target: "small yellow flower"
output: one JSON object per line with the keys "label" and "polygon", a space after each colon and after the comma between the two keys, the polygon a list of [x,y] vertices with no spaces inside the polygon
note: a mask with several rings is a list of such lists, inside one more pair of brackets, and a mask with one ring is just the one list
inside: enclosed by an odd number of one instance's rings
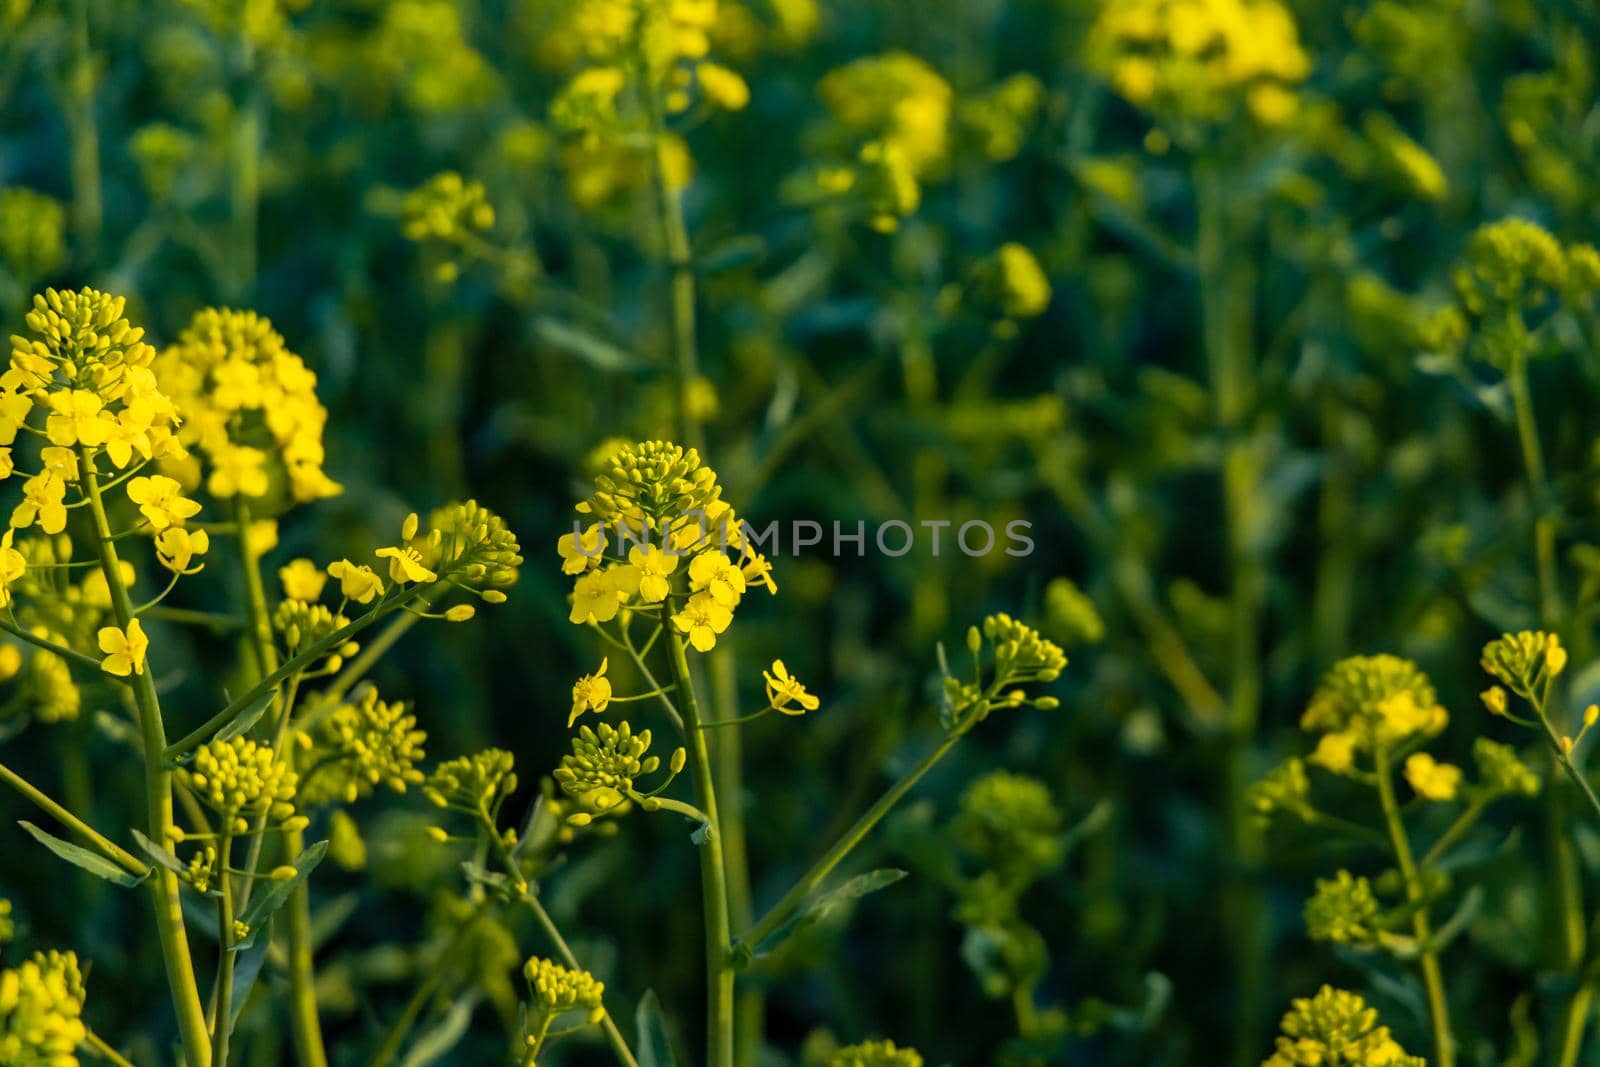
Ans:
{"label": "small yellow flower", "polygon": [[357,565],[345,558],[330,564],[327,568],[327,574],[341,582],[341,595],[347,599],[364,604],[369,603],[384,593],[384,587],[380,578],[371,568],[365,565]]}
{"label": "small yellow flower", "polygon": [[1418,795],[1430,801],[1451,801],[1457,796],[1462,778],[1462,771],[1455,766],[1438,762],[1428,753],[1420,752],[1412,755],[1407,759],[1404,769],[1405,778]]}
{"label": "small yellow flower", "polygon": [[56,474],[46,471],[28,479],[23,486],[24,499],[13,511],[9,524],[12,528],[26,528],[37,522],[44,533],[54,535],[65,529],[67,514],[64,501],[65,483]]}
{"label": "small yellow flower", "polygon": [[697,592],[705,592],[718,603],[729,608],[736,606],[746,589],[744,572],[725,554],[717,549],[711,549],[699,554],[690,562],[689,573],[692,589]]}
{"label": "small yellow flower", "polygon": [[603,658],[599,668],[594,674],[581,676],[572,687],[572,706],[569,721],[569,729],[585,712],[592,711],[598,713],[603,712],[612,699],[612,685],[605,676],[609,659]]}
{"label": "small yellow flower", "polygon": [[182,496],[182,486],[173,478],[157,475],[146,477],[137,477],[128,482],[127,493],[130,500],[139,506],[141,513],[157,532],[172,526],[182,526],[186,520],[199,512],[200,504]]}
{"label": "small yellow flower", "polygon": [[803,683],[789,674],[782,660],[774,660],[770,670],[763,672],[766,684],[766,692],[771,706],[783,714],[797,716],[816,710],[820,703],[819,698],[809,693]]}
{"label": "small yellow flower", "polygon": [[[7,529],[0,537],[0,607],[8,606],[12,603],[11,586],[24,575],[26,568],[26,558],[12,544],[15,530]],[[6,649],[14,649],[15,645],[6,645]]]}
{"label": "small yellow flower", "polygon": [[139,619],[131,619],[126,630],[113,626],[102,627],[98,632],[98,647],[106,655],[101,665],[106,673],[122,677],[132,674],[143,675],[148,642]]}
{"label": "small yellow flower", "polygon": [[321,596],[328,576],[308,558],[301,557],[293,560],[279,569],[278,573],[286,598],[315,603]]}
{"label": "small yellow flower", "polygon": [[423,565],[420,552],[414,548],[401,546],[380,548],[375,554],[380,558],[387,558],[390,562],[389,569],[391,580],[398,584],[404,584],[409,582],[430,583],[437,580],[437,574]]}
{"label": "small yellow flower", "polygon": [[80,443],[92,447],[105,443],[114,420],[103,411],[103,400],[94,391],[74,389],[51,394],[49,401],[52,412],[46,421],[46,434],[52,443],[59,446],[69,446]]}
{"label": "small yellow flower", "polygon": [[1506,690],[1499,686],[1492,686],[1480,693],[1480,698],[1487,709],[1493,714],[1504,716],[1507,712],[1507,695]]}
{"label": "small yellow flower", "polygon": [[228,446],[213,454],[214,467],[207,483],[207,489],[215,498],[224,499],[239,495],[250,497],[263,497],[268,491],[269,481],[265,466],[267,456],[262,450],[246,446]]}
{"label": "small yellow flower", "polygon": [[[571,622],[582,625],[591,622],[603,623],[614,619],[626,594],[618,586],[618,575],[608,571],[595,571],[580,577],[574,586],[572,607],[569,617]],[[632,568],[616,568],[634,574]]]}
{"label": "small yellow flower", "polygon": [[639,575],[639,595],[648,603],[658,603],[666,599],[670,588],[668,576],[676,570],[680,557],[666,552],[656,546],[635,546],[630,550],[629,559]]}
{"label": "small yellow flower", "polygon": [[1307,762],[1321,766],[1333,773],[1340,774],[1346,772],[1352,767],[1357,739],[1353,733],[1347,731],[1326,734],[1320,739],[1314,752],[1307,758]]}
{"label": "small yellow flower", "polygon": [[725,631],[731,621],[732,613],[728,607],[714,599],[710,593],[700,592],[690,597],[682,611],[672,616],[673,623],[681,633],[687,635],[692,646],[702,653],[707,652],[715,646],[718,635]]}
{"label": "small yellow flower", "polygon": [[176,574],[191,575],[203,570],[203,565],[190,567],[193,557],[206,554],[209,549],[209,535],[205,530],[191,531],[173,525],[155,537],[155,548],[160,565]]}
{"label": "small yellow flower", "polygon": [[45,446],[41,451],[41,463],[45,472],[52,474],[67,483],[76,483],[79,479],[79,466],[76,452],[72,448],[57,446]]}
{"label": "small yellow flower", "polygon": [[570,575],[581,574],[599,565],[606,545],[605,536],[600,524],[592,524],[580,534],[569,533],[561,536],[558,541],[558,553],[563,560],[562,567],[563,573]]}
{"label": "small yellow flower", "polygon": [[749,553],[744,561],[741,569],[748,586],[757,585],[763,586],[771,596],[777,594],[777,587],[772,574],[772,563],[764,556],[757,553]]}

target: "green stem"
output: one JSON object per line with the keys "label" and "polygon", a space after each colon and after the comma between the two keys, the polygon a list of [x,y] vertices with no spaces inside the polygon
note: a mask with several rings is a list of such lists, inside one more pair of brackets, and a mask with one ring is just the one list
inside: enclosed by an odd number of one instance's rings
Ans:
{"label": "green stem", "polygon": [[[211,1067],[211,1046],[180,904],[180,887],[175,872],[157,866],[149,880],[155,904],[155,917],[169,987],[176,1013],[186,1061],[192,1067]],[[148,833],[154,842],[165,844],[173,839],[172,775],[164,760],[166,745],[164,724],[152,674],[144,664],[132,680],[141,733],[146,786]],[[77,449],[82,484],[94,523],[101,570],[110,595],[113,617],[125,631],[134,618],[131,598],[125,585],[91,453],[80,445]]]}
{"label": "green stem", "polygon": [[94,109],[96,74],[96,60],[92,51],[88,25],[89,0],[77,0],[72,9],[73,62],[69,75],[69,99],[68,122],[71,150],[72,215],[79,263],[94,265],[98,263],[98,249],[102,224],[102,203],[98,130]]}
{"label": "green stem", "polygon": [[229,281],[229,300],[242,304],[250,303],[257,269],[258,220],[260,193],[260,167],[263,115],[260,87],[255,76],[255,47],[248,27],[241,25],[237,42],[241,101],[233,136],[230,198],[231,260],[232,275]]}
{"label": "green stem", "polygon": [[701,863],[707,986],[707,1067],[733,1067],[734,981],[730,919],[727,892],[725,862],[715,786],[704,732],[700,729],[701,715],[681,637],[674,632],[665,635],[678,693],[681,698],[689,765],[697,801],[711,827],[699,849]]}
{"label": "green stem", "polygon": [[100,660],[30,632],[5,619],[0,619],[0,629],[18,639],[94,672],[97,676],[111,678],[101,670]]}
{"label": "green stem", "polygon": [[[311,935],[309,888],[304,880],[294,888],[285,907],[288,946],[290,1031],[300,1067],[326,1067],[327,1059],[316,1002],[314,956]],[[246,592],[247,634],[259,674],[268,678],[279,670],[278,654],[261,574],[260,559],[247,535],[253,517],[245,497],[235,497],[235,520],[241,533],[236,540]],[[272,715],[274,744],[282,759],[292,758],[284,741],[288,731],[290,710],[281,691],[274,688]],[[294,832],[284,834],[285,857],[292,860],[303,848],[302,834]],[[263,839],[259,833],[253,841],[248,869],[254,871]],[[242,894],[247,901],[250,885],[248,879]]]}
{"label": "green stem", "polygon": [[228,1062],[232,1009],[232,990],[234,975],[234,953],[233,949],[235,912],[232,891],[232,878],[230,873],[232,837],[225,833],[220,842],[218,876],[219,961],[214,996],[215,1014],[213,1022],[213,1067],[226,1067]]}
{"label": "green stem", "polygon": [[93,846],[106,858],[136,877],[143,878],[149,872],[149,867],[99,833],[78,817],[38,789],[4,764],[0,762],[0,781],[9,785],[24,797]]}
{"label": "green stem", "polygon": [[[536,895],[526,891],[521,898],[528,906],[545,935],[561,958],[564,965],[570,969],[577,970],[582,969],[575,955],[561,934],[558,928]],[[617,1059],[625,1067],[638,1067],[637,1061],[629,1048],[625,1039],[608,1011],[601,1019],[600,1024]]]}
{"label": "green stem", "polygon": [[106,1041],[93,1031],[89,1029],[84,1043],[99,1057],[111,1063],[116,1067],[134,1067],[134,1065],[111,1046]]}
{"label": "green stem", "polygon": [[788,920],[837,866],[872,830],[905,795],[954,747],[964,731],[956,730],[948,734],[939,745],[910,771],[887,790],[812,866],[759,921],[740,936],[737,951],[742,958],[757,950],[761,943]]}
{"label": "green stem", "polygon": [[652,86],[646,85],[643,91],[651,129],[653,176],[658,203],[660,227],[671,278],[670,294],[675,402],[684,446],[704,450],[703,434],[693,409],[691,391],[699,375],[696,335],[696,299],[692,249],[678,191],[671,187],[668,172],[666,128],[660,102]]}
{"label": "green stem", "polygon": [[1555,523],[1551,511],[1546,473],[1528,381],[1526,353],[1518,350],[1510,357],[1506,373],[1507,386],[1512,398],[1520,449],[1535,513],[1534,526],[1536,561],[1539,587],[1541,620],[1547,627],[1555,625],[1563,616],[1557,570]]}
{"label": "green stem", "polygon": [[1426,992],[1434,1039],[1436,1067],[1454,1067],[1455,1051],[1442,975],[1433,939],[1424,884],[1414,859],[1395,796],[1388,751],[1380,744],[1375,751],[1377,787],[1391,843],[1413,912],[1412,918],[1413,930],[1419,950],[1419,964]]}
{"label": "green stem", "polygon": [[1423,857],[1419,862],[1419,868],[1426,870],[1438,862],[1455,842],[1474,825],[1489,802],[1481,796],[1472,800]]}

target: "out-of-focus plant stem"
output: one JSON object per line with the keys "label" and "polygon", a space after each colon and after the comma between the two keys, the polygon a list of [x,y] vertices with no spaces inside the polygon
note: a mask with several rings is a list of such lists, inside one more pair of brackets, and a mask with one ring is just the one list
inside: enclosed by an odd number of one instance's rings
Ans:
{"label": "out-of-focus plant stem", "polygon": [[224,1067],[228,1064],[232,1008],[232,989],[234,977],[234,952],[232,948],[234,935],[235,906],[231,876],[229,870],[232,860],[232,835],[224,831],[218,852],[218,935],[219,961],[215,984],[213,1030],[213,1067]]}
{"label": "out-of-focus plant stem", "polygon": [[231,148],[230,187],[230,241],[231,257],[229,277],[224,280],[228,299],[240,305],[249,305],[254,295],[258,258],[258,217],[259,213],[261,146],[264,125],[262,96],[256,73],[256,46],[242,17],[236,44],[240,96]]}
{"label": "out-of-focus plant stem", "polygon": [[[305,880],[295,887],[284,907],[290,987],[289,998],[290,1030],[301,1067],[326,1067],[327,1060],[316,1003],[309,891]],[[235,507],[241,568],[246,590],[247,630],[259,680],[273,675],[280,667],[260,571],[260,560],[250,541],[251,512],[243,497],[236,498]],[[280,759],[290,759],[289,746],[283,743],[288,731],[289,708],[280,691],[274,691],[272,709],[276,746]],[[287,831],[282,835],[285,859],[291,861],[303,850],[304,842],[301,831]]]}
{"label": "out-of-focus plant stem", "polygon": [[[520,897],[528,906],[538,924],[566,967],[573,970],[581,970],[582,966],[534,891],[524,891]],[[600,1019],[600,1025],[619,1063],[626,1067],[638,1067],[637,1062],[609,1011]]]}
{"label": "out-of-focus plant stem", "polygon": [[1228,553],[1231,650],[1224,757],[1226,829],[1233,884],[1228,895],[1228,924],[1235,970],[1237,1021],[1234,1062],[1242,1065],[1255,1063],[1263,1013],[1268,946],[1263,923],[1261,893],[1255,876],[1263,858],[1260,837],[1244,798],[1251,776],[1250,747],[1258,721],[1261,697],[1260,626],[1265,575],[1257,541],[1259,474],[1249,414],[1255,385],[1252,334],[1255,273],[1248,258],[1241,256],[1227,199],[1226,177],[1218,160],[1203,159],[1196,163],[1194,178],[1197,214],[1196,259],[1199,275],[1203,339],[1217,430],[1222,437],[1222,494]]}
{"label": "out-of-focus plant stem", "polygon": [[[154,899],[156,922],[169,988],[177,1016],[185,1059],[189,1067],[211,1067],[211,1040],[197,984],[180,902],[180,888],[176,874],[158,864],[149,881]],[[141,733],[145,775],[148,832],[153,842],[168,843],[173,835],[172,771],[165,762],[165,729],[156,688],[148,667],[132,675],[132,682]],[[79,444],[77,452],[81,483],[94,525],[101,572],[106,583],[116,624],[126,632],[135,615],[101,494],[93,453]]]}
{"label": "out-of-focus plant stem", "polygon": [[71,157],[72,217],[78,262],[88,264],[97,263],[103,216],[100,171],[100,152],[94,98],[97,79],[96,59],[91,47],[88,22],[90,0],[74,0],[71,6],[72,30],[72,64],[68,76],[68,123]]}
{"label": "out-of-focus plant stem", "polygon": [[1442,975],[1427,910],[1426,889],[1413,855],[1396,800],[1388,750],[1380,743],[1375,748],[1377,786],[1387,829],[1405,887],[1408,901],[1413,910],[1412,924],[1419,951],[1419,964],[1425,988],[1434,1038],[1436,1067],[1454,1067],[1455,1051]]}

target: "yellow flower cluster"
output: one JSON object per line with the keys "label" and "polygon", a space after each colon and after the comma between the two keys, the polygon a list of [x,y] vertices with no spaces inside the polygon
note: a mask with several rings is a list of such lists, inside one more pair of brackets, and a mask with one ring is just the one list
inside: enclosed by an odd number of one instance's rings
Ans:
{"label": "yellow flower cluster", "polygon": [[616,727],[601,722],[597,731],[584,725],[573,740],[573,751],[563,758],[553,777],[562,790],[592,816],[613,811],[635,796],[634,783],[637,778],[654,773],[661,765],[660,757],[646,756],[652,739],[649,729],[635,734],[627,721]]}
{"label": "yellow flower cluster", "polygon": [[317,375],[289,348],[267,319],[251,311],[212,308],[199,311],[179,337],[155,362],[156,378],[184,416],[178,436],[189,453],[165,464],[191,491],[202,483],[214,498],[263,498],[276,489],[294,502],[307,502],[336,495],[343,490],[324,473],[323,434],[328,414],[316,395]]}
{"label": "yellow flower cluster", "polygon": [[775,593],[769,562],[747,544],[740,521],[721,496],[714,471],[702,465],[698,453],[660,440],[621,446],[611,458],[608,470],[595,478],[596,493],[576,507],[580,514],[595,520],[585,528],[562,536],[557,545],[565,573],[576,577],[569,619],[579,625],[611,622],[626,608],[667,604],[672,625],[697,651],[709,651],[731,622],[733,612],[750,586],[758,584]]}
{"label": "yellow flower cluster", "polygon": [[1339,661],[1328,671],[1300,721],[1303,730],[1323,734],[1309,761],[1336,773],[1345,773],[1353,768],[1355,756],[1410,739],[1435,736],[1448,723],[1448,714],[1437,702],[1435,690],[1425,674],[1411,661],[1385,654],[1354,657]]}
{"label": "yellow flower cluster", "polygon": [[828,1067],[923,1067],[924,1059],[915,1049],[897,1047],[892,1040],[876,1040],[862,1043],[837,1050],[828,1060]]}
{"label": "yellow flower cluster", "polygon": [[[274,629],[282,636],[288,655],[293,656],[317,644],[348,625],[350,620],[321,604],[290,598],[280,602],[274,611],[273,618]],[[344,660],[359,651],[359,644],[351,639],[333,647],[322,662],[307,664],[307,670],[329,673],[339,670]],[[323,584],[319,581],[313,596],[319,595]],[[309,587],[300,591],[310,592]]]}
{"label": "yellow flower cluster", "polygon": [[569,969],[548,959],[533,957],[526,961],[523,972],[535,1004],[548,1016],[553,1017],[573,1011],[583,1011],[588,1022],[598,1022],[605,1014],[602,1004],[604,985],[586,971]]}
{"label": "yellow flower cluster", "polygon": [[141,461],[181,455],[183,449],[172,433],[179,420],[174,404],[161,390],[151,366],[156,353],[143,339],[143,331],[124,318],[125,300],[86,288],[75,292],[50,290],[37,296],[24,320],[34,337],[13,336],[10,366],[0,378],[0,470],[9,477],[13,467],[11,447],[35,407],[47,410],[44,432],[49,444],[41,450],[42,471],[24,481],[22,501],[11,514],[11,528],[37,526],[47,534],[59,533],[66,526],[66,488],[79,480],[78,450],[92,454],[102,451],[118,469],[127,468],[137,456]]}
{"label": "yellow flower cluster", "polygon": [[262,816],[289,829],[304,825],[306,819],[293,813],[298,777],[268,744],[245,738],[238,737],[224,740],[212,740],[196,749],[191,763],[178,769],[179,780],[203,802],[220,815],[224,832],[239,834],[249,832],[249,818]]}
{"label": "yellow flower cluster", "polygon": [[[1514,634],[1505,634],[1485,645],[1481,657],[1481,668],[1517,695],[1526,699],[1542,698],[1543,689],[1564,670],[1568,657],[1556,634],[1539,631],[1522,631]],[[1506,710],[1503,692],[1495,697],[1492,690],[1483,697],[1491,709],[1503,714]]]}
{"label": "yellow flower cluster", "polygon": [[1106,0],[1089,35],[1089,61],[1104,72],[1117,92],[1128,101],[1159,116],[1183,120],[1215,121],[1226,118],[1242,99],[1253,119],[1265,126],[1279,126],[1291,118],[1299,105],[1294,87],[1310,73],[1310,59],[1301,47],[1291,9],[1279,0]]}
{"label": "yellow flower cluster", "polygon": [[0,970],[0,1063],[20,1067],[78,1067],[77,1049],[88,1039],[88,1030],[81,1018],[85,1000],[84,982],[75,954],[55,951],[36,954],[16,967]]}
{"label": "yellow flower cluster", "polygon": [[1304,917],[1308,935],[1312,940],[1357,945],[1370,944],[1379,937],[1380,906],[1368,878],[1352,876],[1351,872],[1341,869],[1333,879],[1317,879],[1315,892],[1305,906]]}
{"label": "yellow flower cluster", "polygon": [[475,180],[467,181],[456,171],[447,171],[436,175],[406,194],[403,206],[402,232],[408,239],[419,242],[427,240],[454,241],[461,235],[489,230],[494,224],[495,214],[482,183]]}
{"label": "yellow flower cluster", "polygon": [[1423,1058],[1409,1056],[1392,1037],[1387,1027],[1379,1025],[1376,1010],[1368,1007],[1360,995],[1323,986],[1314,997],[1295,999],[1279,1025],[1283,1035],[1278,1037],[1276,1051],[1263,1062],[1263,1067],[1325,1067],[1335,1064],[1351,1067],[1426,1067]]}
{"label": "yellow flower cluster", "polygon": [[953,829],[963,846],[973,853],[989,870],[1005,874],[1013,881],[1025,881],[1054,866],[1064,856],[1062,839],[1063,817],[1046,784],[1032,777],[996,770],[975,781],[964,790],[959,800],[961,814]]}
{"label": "yellow flower cluster", "polygon": [[320,722],[313,733],[300,735],[299,743],[313,753],[310,767],[299,787],[299,801],[305,808],[333,801],[353,803],[381,784],[402,795],[410,785],[420,785],[426,778],[417,766],[424,757],[425,732],[418,729],[416,715],[408,713],[404,703],[381,701],[375,687],[368,687],[356,701],[340,704]]}

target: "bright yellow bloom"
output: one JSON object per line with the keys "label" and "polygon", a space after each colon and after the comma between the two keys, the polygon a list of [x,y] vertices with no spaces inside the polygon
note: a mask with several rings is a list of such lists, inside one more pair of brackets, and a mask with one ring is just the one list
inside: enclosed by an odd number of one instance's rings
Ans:
{"label": "bright yellow bloom", "polygon": [[378,575],[368,566],[354,564],[346,558],[332,563],[327,568],[327,574],[341,582],[341,595],[347,599],[364,604],[369,603],[384,593],[384,587]]}
{"label": "bright yellow bloom", "polygon": [[267,456],[260,450],[252,447],[228,445],[218,449],[213,455],[214,468],[207,482],[207,489],[215,498],[224,499],[239,495],[250,497],[263,497],[269,489],[269,479],[265,467]]}
{"label": "bright yellow bloom", "polygon": [[804,684],[789,674],[782,660],[774,660],[769,671],[763,671],[769,704],[783,714],[797,716],[816,710],[820,703],[819,698],[808,692]]}
{"label": "bright yellow bloom", "polygon": [[707,593],[714,601],[728,608],[736,606],[746,589],[745,574],[728,556],[718,549],[711,549],[697,555],[690,563],[689,574],[692,591]]}
{"label": "bright yellow bloom", "polygon": [[112,675],[124,677],[132,674],[143,675],[148,642],[139,619],[131,619],[126,630],[113,626],[102,627],[98,632],[98,647],[106,655],[101,664],[103,670]]}
{"label": "bright yellow bloom", "polygon": [[164,530],[170,526],[182,526],[186,520],[199,512],[201,506],[196,502],[183,497],[180,483],[169,477],[157,475],[146,477],[136,477],[127,484],[127,494],[130,500],[139,506],[142,514],[156,531]]}
{"label": "bright yellow bloom", "polygon": [[191,531],[174,525],[161,532],[154,540],[157,557],[161,565],[176,574],[191,575],[203,570],[203,565],[190,567],[193,558],[207,553],[209,549],[209,534],[204,530]]}
{"label": "bright yellow bloom", "polygon": [[[14,530],[8,528],[0,538],[0,607],[9,606],[12,601],[11,586],[25,574],[27,563],[26,558],[13,545]],[[6,648],[14,649],[14,645],[7,645]]]}
{"label": "bright yellow bloom", "polygon": [[599,669],[593,674],[581,676],[572,687],[572,705],[569,720],[569,729],[585,713],[591,711],[598,713],[603,712],[612,699],[612,687],[610,681],[605,676],[609,659],[603,658]]}
{"label": "bright yellow bloom", "polygon": [[668,553],[656,546],[634,546],[629,553],[629,559],[639,575],[639,594],[646,603],[658,603],[666,599],[670,588],[669,577],[676,569],[680,559],[679,555]]}
{"label": "bright yellow bloom", "polygon": [[715,106],[729,111],[740,110],[747,106],[750,98],[750,90],[744,79],[734,71],[713,62],[701,62],[696,69],[696,75],[699,86],[706,99]]}
{"label": "bright yellow bloom", "polygon": [[437,580],[437,574],[423,565],[421,554],[417,549],[405,546],[388,547],[377,550],[376,556],[390,560],[390,577],[397,585],[409,582],[430,583]]}
{"label": "bright yellow bloom", "polygon": [[67,513],[64,501],[65,485],[61,478],[51,472],[43,472],[25,481],[23,486],[24,500],[13,510],[9,525],[14,528],[26,528],[37,522],[44,533],[53,535],[61,532],[66,524]]}
{"label": "bright yellow bloom", "polygon": [[599,524],[592,524],[580,534],[567,533],[558,539],[558,552],[563,561],[562,572],[569,575],[581,574],[600,565],[606,543],[604,531]]}
{"label": "bright yellow bloom", "polygon": [[79,479],[79,466],[76,452],[73,448],[53,445],[42,447],[40,457],[43,471],[57,477],[66,483],[76,483]]}
{"label": "bright yellow bloom", "polygon": [[1448,801],[1456,799],[1462,779],[1462,771],[1455,766],[1437,762],[1429,753],[1419,752],[1410,756],[1405,763],[1404,772],[1407,781],[1418,795],[1430,801]]}
{"label": "bright yellow bloom", "polygon": [[94,391],[73,389],[50,394],[48,401],[52,412],[46,420],[46,433],[52,443],[59,446],[69,446],[80,443],[92,447],[104,443],[115,420],[103,412],[104,400]]}
{"label": "bright yellow bloom", "polygon": [[[626,596],[618,587],[618,575],[612,571],[594,571],[579,578],[574,586],[572,607],[569,617],[573,623],[606,622],[614,618]],[[632,568],[615,568],[614,571],[624,571],[636,575]]]}
{"label": "bright yellow bloom", "polygon": [[692,646],[702,653],[707,652],[715,646],[718,635],[724,632],[732,619],[732,613],[729,608],[715,599],[710,593],[700,592],[690,597],[682,611],[672,616],[672,621],[679,631],[687,636]]}
{"label": "bright yellow bloom", "polygon": [[308,558],[301,557],[292,560],[277,571],[286,597],[291,599],[313,602],[320,599],[328,576]]}

